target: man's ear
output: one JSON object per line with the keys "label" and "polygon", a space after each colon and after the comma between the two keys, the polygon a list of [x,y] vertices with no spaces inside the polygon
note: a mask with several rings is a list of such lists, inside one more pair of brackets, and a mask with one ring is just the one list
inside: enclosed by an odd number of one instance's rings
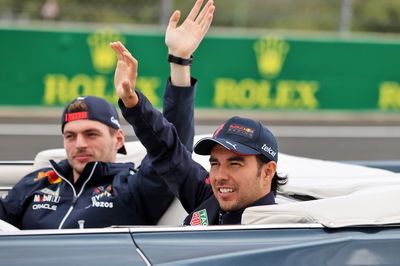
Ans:
{"label": "man's ear", "polygon": [[263,169],[265,176],[266,180],[267,178],[268,183],[271,183],[273,178],[275,174],[277,169],[277,165],[276,162],[272,161],[268,162],[269,163],[264,164]]}
{"label": "man's ear", "polygon": [[117,142],[117,150],[121,148],[124,145],[125,141],[125,134],[123,130],[122,129],[118,129],[117,134],[116,132]]}

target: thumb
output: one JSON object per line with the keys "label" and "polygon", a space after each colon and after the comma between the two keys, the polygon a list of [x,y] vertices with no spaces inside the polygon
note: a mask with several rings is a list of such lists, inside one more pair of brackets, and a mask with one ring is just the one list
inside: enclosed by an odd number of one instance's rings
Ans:
{"label": "thumb", "polygon": [[178,10],[176,10],[171,16],[169,21],[168,28],[175,29],[173,28],[177,28],[176,27],[181,15],[181,12]]}
{"label": "thumb", "polygon": [[131,108],[137,105],[137,104],[139,100],[137,95],[133,88],[129,87],[131,86],[129,80],[124,80],[121,85],[121,90],[120,88],[118,97],[122,100],[124,104],[127,108]]}
{"label": "thumb", "polygon": [[128,95],[131,93],[130,83],[129,80],[124,80],[122,83],[122,88],[125,94]]}

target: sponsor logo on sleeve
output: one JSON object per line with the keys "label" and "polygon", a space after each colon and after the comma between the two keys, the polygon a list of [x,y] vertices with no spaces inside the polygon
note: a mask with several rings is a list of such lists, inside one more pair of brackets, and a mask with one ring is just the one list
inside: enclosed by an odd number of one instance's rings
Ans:
{"label": "sponsor logo on sleeve", "polygon": [[200,226],[209,225],[209,223],[206,209],[201,209],[203,210],[198,211],[194,213],[193,214],[190,223],[190,225],[195,226]]}
{"label": "sponsor logo on sleeve", "polygon": [[35,181],[42,180],[40,179],[46,178],[50,184],[54,184],[59,183],[63,180],[52,170],[50,170],[46,172],[39,172],[37,176],[34,180]]}
{"label": "sponsor logo on sleeve", "polygon": [[57,211],[57,205],[60,201],[61,197],[60,199],[59,192],[60,188],[58,187],[55,191],[48,188],[46,188],[42,189],[39,193],[34,195],[32,209],[34,210],[45,209],[53,211]]}
{"label": "sponsor logo on sleeve", "polygon": [[111,185],[106,186],[108,187],[100,186],[94,189],[91,200],[92,200],[92,202],[91,207],[98,208],[112,208],[114,207],[112,201],[114,197],[113,196],[113,190]]}

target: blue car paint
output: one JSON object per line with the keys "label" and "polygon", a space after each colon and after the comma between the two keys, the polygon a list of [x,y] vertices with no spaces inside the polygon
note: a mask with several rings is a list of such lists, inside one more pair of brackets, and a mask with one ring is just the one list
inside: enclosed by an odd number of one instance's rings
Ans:
{"label": "blue car paint", "polygon": [[400,227],[361,227],[354,228],[328,229],[324,228],[276,229],[262,229],[246,230],[245,228],[236,230],[216,231],[170,232],[144,233],[133,234],[136,243],[152,264],[157,265],[272,265],[308,265],[400,265],[400,253],[397,249],[400,245]]}
{"label": "blue car paint", "polygon": [[37,230],[37,235],[16,235],[6,236],[0,235],[0,265],[15,266],[19,265],[24,266],[33,265],[50,266],[61,266],[65,265],[72,266],[90,265],[97,266],[101,266],[138,265],[146,265],[142,258],[137,252],[130,233],[78,234],[63,233],[61,230],[59,234],[42,235],[41,230]]}

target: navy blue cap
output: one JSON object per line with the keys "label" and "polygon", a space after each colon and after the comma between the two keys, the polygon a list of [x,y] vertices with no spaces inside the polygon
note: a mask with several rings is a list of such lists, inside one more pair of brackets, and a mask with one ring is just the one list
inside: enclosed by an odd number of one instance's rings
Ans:
{"label": "navy blue cap", "polygon": [[207,137],[202,139],[197,142],[194,148],[194,152],[201,155],[210,155],[212,149],[215,144],[219,144],[227,149],[239,154],[248,155],[256,155],[261,154],[273,161],[277,162],[278,158],[278,147],[276,139],[270,130],[265,127],[259,122],[251,119],[235,116],[225,121],[214,133],[212,137]]}
{"label": "navy blue cap", "polygon": [[[62,131],[63,133],[65,124],[71,121],[82,119],[95,120],[115,129],[120,129],[121,127],[119,118],[118,113],[115,107],[110,103],[104,99],[96,96],[80,96],[75,99],[68,104],[65,108],[62,115],[61,119]],[[71,113],[67,113],[68,107],[76,101],[81,101],[85,103],[88,107],[88,111],[79,112]],[[118,153],[127,154],[125,147],[126,146],[122,146],[118,151]]]}

